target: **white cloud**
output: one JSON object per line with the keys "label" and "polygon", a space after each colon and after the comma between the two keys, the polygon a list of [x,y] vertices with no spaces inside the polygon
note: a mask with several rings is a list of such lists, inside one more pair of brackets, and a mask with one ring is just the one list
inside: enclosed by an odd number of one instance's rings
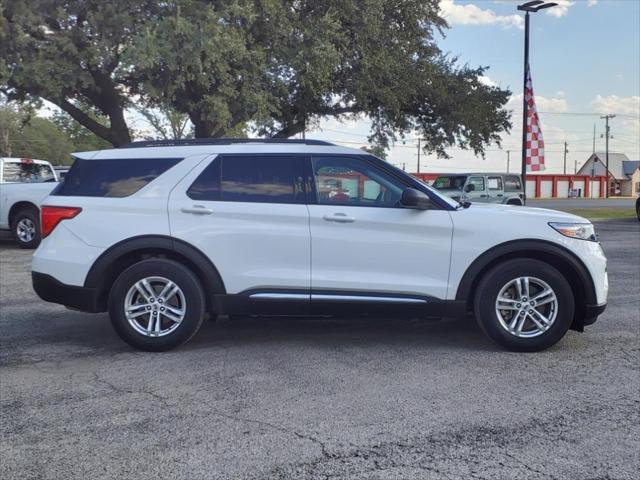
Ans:
{"label": "white cloud", "polygon": [[498,15],[490,9],[483,9],[471,3],[465,4],[458,4],[453,0],[440,0],[440,12],[450,25],[500,25],[506,28],[512,27],[523,28],[524,22],[522,16],[516,14],[510,15]]}
{"label": "white cloud", "polygon": [[598,2],[598,0],[588,0],[588,6],[590,7],[595,6]]}
{"label": "white cloud", "polygon": [[619,73],[615,75],[615,78],[619,80],[624,80],[624,75],[621,73]]}
{"label": "white cloud", "polygon": [[497,87],[498,85],[497,83],[488,76],[484,75],[482,75],[478,77],[479,82],[483,84],[484,85],[491,87]]}
{"label": "white cloud", "polygon": [[605,96],[597,95],[595,99],[591,102],[592,107],[599,113],[606,114],[622,114],[627,115],[640,116],[640,96],[621,97],[614,95]]}
{"label": "white cloud", "polygon": [[546,14],[559,18],[567,15],[570,7],[574,5],[576,1],[570,0],[555,0],[553,1],[559,5],[550,8],[546,10]]}
{"label": "white cloud", "polygon": [[[568,103],[562,92],[558,92],[558,96],[550,98],[538,95],[535,95],[535,100],[538,111],[549,112],[568,112]],[[520,95],[513,95],[509,100],[507,104],[507,108],[522,111],[523,95],[519,94]]]}

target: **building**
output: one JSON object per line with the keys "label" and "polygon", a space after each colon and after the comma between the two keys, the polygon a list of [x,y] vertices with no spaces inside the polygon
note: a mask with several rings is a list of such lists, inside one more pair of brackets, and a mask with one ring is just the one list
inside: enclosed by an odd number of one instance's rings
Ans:
{"label": "building", "polygon": [[631,192],[633,196],[637,196],[640,195],[640,162],[639,160],[639,165],[637,165],[631,176],[632,192]]}
{"label": "building", "polygon": [[[609,174],[610,184],[609,188],[610,196],[632,196],[638,190],[637,186],[633,185],[632,177],[640,165],[640,161],[636,160],[635,161],[629,160],[625,154],[609,152]],[[590,156],[576,174],[580,175],[593,177],[598,176],[606,176],[606,154],[602,152],[596,152]]]}

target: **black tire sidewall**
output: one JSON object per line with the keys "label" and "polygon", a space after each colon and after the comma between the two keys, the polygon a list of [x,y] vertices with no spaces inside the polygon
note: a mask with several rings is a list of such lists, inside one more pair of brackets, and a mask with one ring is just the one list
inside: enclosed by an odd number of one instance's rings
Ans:
{"label": "black tire sidewall", "polygon": [[[22,210],[18,212],[13,220],[12,227],[12,233],[20,248],[29,249],[34,249],[38,247],[41,241],[41,229],[39,216],[38,212],[31,210]],[[25,242],[21,241],[17,234],[17,227],[20,221],[26,218],[34,223],[36,231],[33,239],[29,242]]]}
{"label": "black tire sidewall", "polygon": [[[196,275],[185,266],[173,260],[161,259],[148,259],[135,264],[123,271],[114,282],[109,295],[109,313],[112,324],[119,336],[130,345],[136,348],[147,351],[165,351],[186,343],[197,331],[203,322],[206,302],[202,287]],[[124,312],[124,303],[128,290],[138,281],[149,276],[161,276],[170,280],[180,287],[185,297],[186,305],[186,314],[179,326],[170,334],[160,337],[147,337],[136,331],[129,323]]]}
{"label": "black tire sidewall", "polygon": [[[496,266],[483,277],[478,286],[474,301],[474,313],[479,324],[485,333],[495,342],[508,349],[516,351],[537,351],[545,349],[555,344],[566,334],[572,323],[575,309],[573,292],[568,282],[558,270],[546,263],[531,259],[518,259],[507,261]],[[556,318],[552,326],[541,335],[531,338],[519,338],[506,331],[500,324],[496,316],[495,307],[496,298],[501,288],[511,280],[522,276],[536,277],[547,283],[554,291],[558,300],[558,310]]]}

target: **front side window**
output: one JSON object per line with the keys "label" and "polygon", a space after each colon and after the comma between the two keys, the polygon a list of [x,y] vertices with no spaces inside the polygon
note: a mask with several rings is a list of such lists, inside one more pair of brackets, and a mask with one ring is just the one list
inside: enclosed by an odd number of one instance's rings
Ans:
{"label": "front side window", "polygon": [[502,179],[503,178],[494,176],[492,177],[488,177],[488,186],[489,190],[502,190],[503,188]]}
{"label": "front side window", "polygon": [[379,207],[393,207],[398,204],[405,187],[393,177],[364,159],[356,157],[316,156],[312,160],[317,202],[322,205],[370,206]]}
{"label": "front side window", "polygon": [[467,178],[466,176],[458,175],[453,176],[442,176],[437,178],[434,182],[434,187],[439,190],[446,189],[451,189],[462,190],[463,187]]}
{"label": "front side window", "polygon": [[61,183],[52,193],[52,195],[65,196],[109,197],[117,198],[126,197],[135,193],[169,169],[178,163],[182,159],[176,158],[136,158],[132,159],[113,159],[87,160],[77,159],[65,177],[65,181]]}
{"label": "front side window", "polygon": [[23,160],[25,161],[17,162],[5,161],[3,164],[3,181],[9,183],[34,183],[54,181],[55,177],[52,169],[49,165],[37,163],[29,160]]}
{"label": "front side window", "polygon": [[304,180],[304,158],[299,156],[257,155],[222,155],[213,160],[188,189],[187,194],[190,198],[197,200],[244,202],[277,203],[304,203],[306,199]]}

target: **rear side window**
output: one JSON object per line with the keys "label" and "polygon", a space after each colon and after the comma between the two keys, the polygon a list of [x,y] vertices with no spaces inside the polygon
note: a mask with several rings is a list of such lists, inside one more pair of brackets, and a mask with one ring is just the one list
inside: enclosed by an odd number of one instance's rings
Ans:
{"label": "rear side window", "polygon": [[167,170],[177,164],[182,159],[176,158],[139,158],[133,159],[77,160],[66,175],[64,181],[54,191],[51,195],[66,196],[111,197],[125,197],[133,194],[155,179]]}
{"label": "rear side window", "polygon": [[187,191],[189,197],[196,200],[273,203],[304,203],[306,198],[304,183],[304,158],[299,156],[243,155],[223,155],[218,157],[204,170]]}
{"label": "rear side window", "polygon": [[55,177],[51,167],[46,164],[41,164],[28,160],[26,160],[21,162],[13,162],[7,161],[3,162],[3,181],[9,183],[15,182],[22,183],[34,183],[54,181]]}
{"label": "rear side window", "polygon": [[521,191],[522,187],[520,179],[518,176],[506,176],[504,180],[504,187],[505,191]]}

